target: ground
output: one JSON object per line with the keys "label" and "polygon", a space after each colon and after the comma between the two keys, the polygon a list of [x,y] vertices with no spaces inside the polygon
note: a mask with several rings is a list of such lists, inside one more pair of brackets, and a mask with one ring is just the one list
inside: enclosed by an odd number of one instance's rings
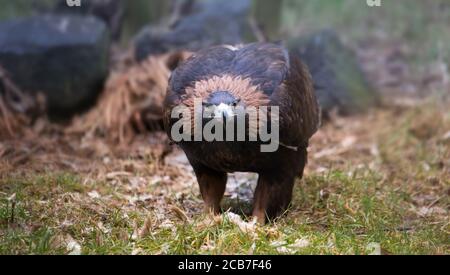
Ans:
{"label": "ground", "polygon": [[[240,216],[227,212],[220,217],[211,218],[202,214],[202,202],[196,182],[182,152],[167,143],[163,133],[137,137],[133,144],[121,150],[109,150],[107,145],[101,142],[80,144],[67,138],[55,129],[48,129],[39,136],[0,142],[0,254],[7,254],[211,254],[426,254],[450,254],[449,227],[450,157],[450,114],[447,104],[432,102],[420,103],[414,107],[387,107],[374,109],[365,114],[350,118],[334,117],[322,127],[311,142],[308,165],[305,177],[297,183],[291,208],[283,217],[264,226],[258,226]],[[225,211],[232,205],[241,205],[244,213],[248,198],[244,191],[239,204],[229,198],[224,203]],[[252,182],[241,175],[239,179],[230,178],[230,186],[237,189],[238,183]]]}

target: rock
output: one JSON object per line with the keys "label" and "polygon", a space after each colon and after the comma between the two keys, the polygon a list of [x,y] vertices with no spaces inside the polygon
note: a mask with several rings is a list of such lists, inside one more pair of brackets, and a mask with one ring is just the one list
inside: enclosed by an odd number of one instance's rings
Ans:
{"label": "rock", "polygon": [[24,91],[32,93],[42,92],[46,96],[48,109],[51,113],[70,114],[84,106],[93,102],[101,90],[104,81],[108,73],[109,47],[109,33],[104,23],[94,17],[66,16],[55,16],[47,15],[11,20],[0,23],[0,64],[8,73],[13,82]]}
{"label": "rock", "polygon": [[109,27],[112,39],[117,41],[120,37],[123,23],[124,11],[124,1],[120,0],[97,0],[81,1],[81,6],[77,7],[75,6],[71,7],[67,4],[66,0],[53,0],[56,1],[53,8],[53,13],[60,14],[67,14],[90,15],[94,16],[100,19]]}
{"label": "rock", "polygon": [[317,97],[325,115],[336,108],[340,114],[347,115],[363,111],[369,107],[374,105],[379,101],[376,93],[366,79],[359,64],[353,52],[342,44],[338,36],[334,31],[327,30],[312,35],[305,38],[298,38],[289,40],[287,44],[290,51],[299,55],[309,68],[313,78]]}
{"label": "rock", "polygon": [[190,7],[183,7],[178,19],[173,22],[168,30],[152,26],[145,27],[138,35],[135,42],[136,56],[137,60],[142,60],[151,55],[160,54],[175,50],[186,50],[195,51],[208,46],[223,44],[237,44],[253,39],[248,18],[251,10],[251,0],[208,0],[206,1],[189,1]]}

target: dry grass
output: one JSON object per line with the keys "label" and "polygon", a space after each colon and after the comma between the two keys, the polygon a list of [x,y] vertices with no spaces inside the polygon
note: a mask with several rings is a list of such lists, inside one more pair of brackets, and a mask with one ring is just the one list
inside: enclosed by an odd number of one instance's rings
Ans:
{"label": "dry grass", "polygon": [[190,54],[181,52],[181,53],[168,54],[149,58],[140,63],[135,62],[132,58],[126,57],[120,61],[116,68],[111,74],[97,106],[88,113],[77,118],[74,121],[67,131],[68,134],[76,134],[85,138],[103,138],[110,142],[122,143],[128,143],[132,140],[136,133],[144,133],[150,130],[161,130],[161,123],[163,115],[163,111],[162,107],[167,88],[168,79],[171,72],[170,68],[173,62],[177,63],[187,58]]}

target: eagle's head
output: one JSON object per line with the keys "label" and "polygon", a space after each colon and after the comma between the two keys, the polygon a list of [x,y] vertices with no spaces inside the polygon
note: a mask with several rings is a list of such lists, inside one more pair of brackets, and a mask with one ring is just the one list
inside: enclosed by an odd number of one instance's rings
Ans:
{"label": "eagle's head", "polygon": [[236,116],[237,109],[244,110],[249,107],[258,108],[262,106],[267,106],[270,101],[268,96],[261,91],[258,86],[252,85],[250,78],[246,78],[239,76],[223,75],[221,76],[212,76],[196,82],[191,86],[186,88],[186,93],[183,99],[183,104],[187,105],[194,113],[194,108],[195,102],[201,101],[203,109],[206,113],[210,114],[208,119],[215,118],[223,119],[226,121]]}
{"label": "eagle's head", "polygon": [[210,94],[202,104],[204,108],[209,109],[210,114],[214,118],[222,118],[226,121],[235,117],[236,115],[236,108],[242,106],[240,98],[234,95],[227,91],[215,91]]}

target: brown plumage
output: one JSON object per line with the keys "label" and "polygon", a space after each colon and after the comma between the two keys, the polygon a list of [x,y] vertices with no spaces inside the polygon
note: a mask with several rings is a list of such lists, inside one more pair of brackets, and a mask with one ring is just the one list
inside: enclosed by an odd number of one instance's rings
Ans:
{"label": "brown plumage", "polygon": [[271,153],[260,152],[262,141],[252,142],[248,141],[242,142],[232,141],[196,142],[182,141],[177,143],[185,152],[195,172],[207,210],[217,213],[220,211],[220,203],[224,193],[228,173],[237,172],[252,172],[260,174],[255,194],[253,215],[261,222],[265,222],[266,217],[274,218],[284,212],[291,202],[295,178],[302,177],[307,158],[308,141],[317,130],[319,125],[319,109],[314,92],[311,77],[307,69],[297,57],[290,56],[284,48],[275,44],[256,43],[236,48],[228,46],[213,47],[196,53],[174,71],[171,77],[165,101],[165,114],[164,121],[166,130],[170,137],[172,127],[176,121],[171,118],[172,109],[183,104],[192,110],[194,100],[199,99],[209,105],[238,105],[244,107],[279,106],[279,124],[279,149]]}

